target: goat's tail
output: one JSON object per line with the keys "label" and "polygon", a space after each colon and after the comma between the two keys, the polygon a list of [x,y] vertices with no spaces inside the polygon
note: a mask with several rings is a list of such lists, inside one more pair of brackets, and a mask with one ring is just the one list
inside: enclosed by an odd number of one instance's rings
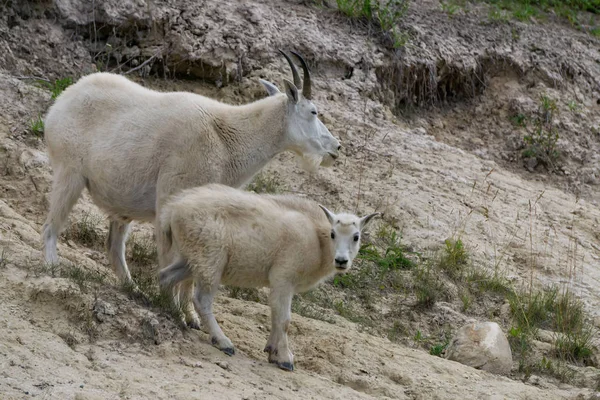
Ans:
{"label": "goat's tail", "polygon": [[186,259],[180,259],[167,267],[163,269],[159,272],[159,281],[161,288],[169,288],[174,286],[185,280],[192,278],[192,272]]}

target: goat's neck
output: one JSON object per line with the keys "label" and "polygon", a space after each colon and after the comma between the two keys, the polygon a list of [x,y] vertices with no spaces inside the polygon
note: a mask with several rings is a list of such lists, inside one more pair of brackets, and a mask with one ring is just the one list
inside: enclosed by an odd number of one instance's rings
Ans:
{"label": "goat's neck", "polygon": [[228,184],[237,188],[246,183],[257,173],[277,154],[285,150],[284,131],[286,124],[287,98],[284,94],[270,97],[242,106],[237,107],[228,115],[222,117],[228,129],[222,131],[224,142],[228,148],[230,159],[230,170],[231,176],[227,177]]}

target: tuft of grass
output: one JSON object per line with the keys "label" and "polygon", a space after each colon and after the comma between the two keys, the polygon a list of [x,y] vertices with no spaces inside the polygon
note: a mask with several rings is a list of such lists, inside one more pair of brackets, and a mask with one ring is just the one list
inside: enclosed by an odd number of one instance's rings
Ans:
{"label": "tuft of grass", "polygon": [[186,304],[187,299],[183,299],[178,303],[174,301],[172,290],[163,290],[159,288],[157,278],[152,279],[148,274],[140,273],[138,269],[135,274],[132,270],[132,280],[137,283],[127,282],[122,285],[122,290],[129,295],[130,298],[140,302],[146,306],[155,308],[170,316],[177,322],[181,321],[184,315],[181,304]]}
{"label": "tuft of grass", "polygon": [[512,116],[511,115],[510,119],[513,124],[514,125],[520,127],[526,127],[527,125],[527,118],[524,114],[520,113],[517,114]]}
{"label": "tuft of grass", "polygon": [[473,299],[470,294],[468,290],[463,290],[459,293],[459,297],[462,303],[462,310],[463,312],[467,312],[471,307],[473,302]]}
{"label": "tuft of grass", "polygon": [[170,316],[177,322],[181,321],[183,317],[182,304],[187,304],[187,299],[180,299],[179,304],[174,300],[172,290],[168,289],[160,289],[158,281],[158,276],[154,267],[157,263],[157,251],[152,239],[140,236],[132,235],[129,240],[131,250],[128,259],[131,263],[130,270],[133,282],[127,282],[122,285],[122,289],[133,299],[139,301],[146,306],[152,307],[161,311]]}
{"label": "tuft of grass", "polygon": [[399,48],[405,45],[408,39],[407,35],[397,30],[397,25],[407,12],[409,5],[409,0],[336,0],[339,12],[350,18],[364,21],[376,28],[381,34],[383,38],[387,39],[393,48]]}
{"label": "tuft of grass", "polygon": [[60,277],[67,278],[71,280],[79,286],[82,291],[87,291],[87,283],[93,283],[102,284],[106,281],[107,275],[106,273],[86,269],[79,266],[75,264],[67,264],[62,266],[59,270]]}
{"label": "tuft of grass", "polygon": [[491,7],[488,13],[488,17],[489,21],[506,23],[510,19],[510,15],[504,10],[500,9],[498,6],[494,5],[495,6]]}
{"label": "tuft of grass", "polygon": [[441,0],[440,3],[440,7],[448,16],[452,18],[456,13],[462,10],[465,11],[466,1],[462,0],[451,0],[445,1]]}
{"label": "tuft of grass", "polygon": [[39,115],[35,118],[29,121],[29,132],[36,137],[40,138],[43,137],[44,133],[44,122],[40,114],[37,114]]}
{"label": "tuft of grass", "polygon": [[108,272],[91,270],[69,262],[70,263],[46,264],[37,264],[32,267],[32,271],[34,276],[38,277],[42,275],[47,275],[55,278],[57,277],[69,279],[78,285],[82,292],[86,292],[89,288],[90,284],[105,284],[108,274]]}
{"label": "tuft of grass", "polygon": [[401,237],[390,225],[383,224],[376,235],[376,244],[372,243],[368,243],[362,246],[359,252],[358,258],[375,263],[384,273],[391,270],[403,270],[412,269],[415,265],[413,261],[406,257],[407,250],[401,243]]}
{"label": "tuft of grass", "polygon": [[581,106],[576,101],[572,100],[568,102],[568,105],[569,111],[574,113],[579,111],[581,110]]}
{"label": "tuft of grass", "polygon": [[69,227],[63,234],[66,240],[71,240],[87,247],[98,249],[104,247],[105,235],[100,230],[100,225],[103,219],[101,216],[91,213],[85,213],[82,218]]}
{"label": "tuft of grass", "polygon": [[554,353],[559,359],[575,363],[579,362],[588,365],[594,366],[593,355],[593,344],[592,346],[593,333],[592,329],[588,327],[585,327],[580,330],[573,332],[569,332],[562,335],[558,335],[554,343]]}
{"label": "tuft of grass", "polygon": [[508,297],[515,326],[511,330],[511,337],[518,340],[511,341],[511,345],[516,346],[515,350],[522,354],[524,349],[526,355],[530,341],[536,334],[539,329],[546,329],[556,331],[556,337],[554,341],[554,353],[561,361],[580,362],[586,365],[593,365],[593,347],[592,342],[593,330],[585,320],[585,313],[582,302],[578,299],[567,289],[561,291],[556,285],[538,290],[531,290],[527,292],[514,292]]}
{"label": "tuft of grass", "polygon": [[256,193],[264,193],[275,194],[284,192],[286,188],[285,184],[275,175],[269,175],[262,173],[258,173],[254,178],[251,183],[247,184],[246,190],[255,192]]}
{"label": "tuft of grass", "polygon": [[45,81],[41,80],[38,81],[38,84],[47,89],[51,91],[52,95],[51,97],[54,101],[66,88],[73,84],[73,79],[70,77],[65,77],[57,79],[52,82]]}
{"label": "tuft of grass", "polygon": [[536,17],[538,14],[538,10],[532,6],[528,4],[522,4],[518,7],[514,7],[513,10],[513,17],[518,20],[523,21],[527,21],[531,19],[532,17]]}
{"label": "tuft of grass", "polygon": [[565,19],[570,22],[572,26],[580,27],[580,22],[578,19],[578,13],[582,11],[586,11],[597,14],[600,13],[600,0],[485,0],[493,5],[493,7],[508,11],[512,14],[513,18],[523,21],[529,20],[532,18],[545,17],[547,13],[553,12],[559,17]]}
{"label": "tuft of grass", "polygon": [[555,115],[558,111],[556,100],[552,99],[545,95],[541,95],[539,109],[537,115],[534,119],[534,128],[523,138],[525,146],[522,155],[526,158],[534,158],[540,163],[551,169],[553,169],[557,162],[560,155],[557,144],[559,138],[559,134],[554,122]]}
{"label": "tuft of grass", "polygon": [[140,266],[148,266],[158,263],[157,249],[154,241],[150,238],[135,234],[133,234],[128,239],[127,247],[130,251],[128,261]]}
{"label": "tuft of grass", "polygon": [[466,277],[471,287],[475,285],[479,292],[490,292],[505,295],[509,295],[514,292],[506,277],[502,274],[496,271],[492,272],[484,269],[477,269],[473,268],[468,272]]}
{"label": "tuft of grass", "polygon": [[448,274],[448,276],[455,280],[462,278],[469,261],[469,257],[461,239],[459,238],[455,240],[448,239],[445,241],[445,245],[443,253],[439,261],[439,268]]}
{"label": "tuft of grass", "polygon": [[414,289],[416,297],[417,305],[423,308],[431,308],[438,301],[447,296],[447,290],[440,276],[435,269],[430,266],[426,266],[424,267],[418,267],[413,270],[414,274]]}
{"label": "tuft of grass", "polygon": [[444,342],[433,345],[430,349],[430,354],[435,356],[442,357],[443,354],[448,346],[451,340],[447,339]]}

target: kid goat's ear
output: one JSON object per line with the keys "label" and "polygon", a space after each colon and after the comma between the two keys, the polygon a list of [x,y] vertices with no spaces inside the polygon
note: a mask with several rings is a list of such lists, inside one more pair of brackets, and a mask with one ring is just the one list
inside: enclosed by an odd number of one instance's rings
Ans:
{"label": "kid goat's ear", "polygon": [[361,230],[370,222],[373,217],[381,215],[382,214],[378,212],[367,215],[361,218],[359,224]]}

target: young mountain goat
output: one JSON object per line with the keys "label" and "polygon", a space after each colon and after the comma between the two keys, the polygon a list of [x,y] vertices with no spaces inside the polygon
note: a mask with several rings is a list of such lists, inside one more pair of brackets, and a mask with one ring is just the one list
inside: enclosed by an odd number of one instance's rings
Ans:
{"label": "young mountain goat", "polygon": [[260,195],[217,184],[211,184],[181,191],[163,208],[160,216],[161,228],[172,241],[173,249],[177,255],[174,262],[159,272],[161,286],[167,287],[193,277],[195,284],[194,302],[214,345],[229,355],[235,354],[233,344],[222,332],[212,312],[213,299],[220,283],[244,287],[271,287],[270,297],[272,328],[265,350],[269,355],[269,362],[275,363],[282,369],[293,370],[293,355],[288,346],[287,333],[291,317],[291,304],[293,295],[310,289],[334,273],[349,270],[359,249],[361,230],[378,212],[361,218],[350,214],[335,214],[310,200],[288,195]]}
{"label": "young mountain goat", "polygon": [[[51,107],[45,119],[45,139],[54,176],[48,215],[42,230],[44,253],[47,263],[58,263],[57,239],[73,206],[86,186],[96,205],[109,214],[110,224],[107,242],[108,257],[112,267],[123,282],[132,282],[125,258],[125,246],[129,225],[132,220],[157,222],[157,216],[166,199],[180,190],[209,183],[220,183],[234,187],[242,187],[278,153],[288,150],[297,153],[305,162],[305,169],[317,169],[319,165],[330,166],[337,157],[340,144],[317,117],[317,109],[311,100],[310,72],[304,60],[298,54],[304,73],[303,92],[299,92],[301,81],[295,66],[287,55],[282,52],[292,69],[294,83],[284,79],[285,95],[271,82],[260,80],[270,96],[243,106],[232,106],[193,93],[181,92],[162,93],[145,88],[121,76],[108,73],[96,73],[85,77],[65,90]],[[165,239],[157,230],[159,265],[163,267],[171,262],[171,256],[163,250]],[[184,308],[187,324],[199,329],[199,320],[190,299]],[[180,288],[183,293],[192,293],[192,282],[187,282]]]}

